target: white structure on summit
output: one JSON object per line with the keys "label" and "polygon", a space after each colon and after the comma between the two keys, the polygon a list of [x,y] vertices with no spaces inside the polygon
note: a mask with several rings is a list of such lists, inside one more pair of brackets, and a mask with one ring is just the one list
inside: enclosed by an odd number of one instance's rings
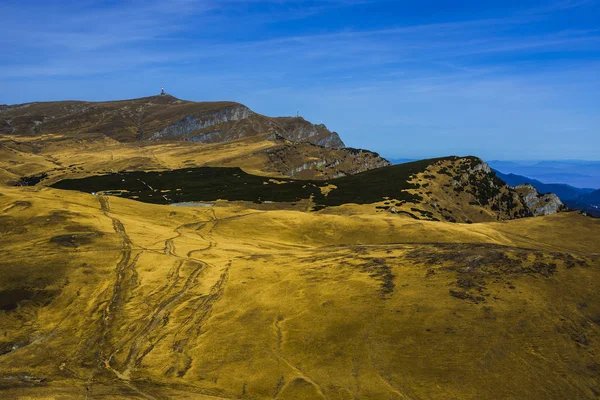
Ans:
{"label": "white structure on summit", "polygon": [[162,84],[161,87],[161,95],[165,95],[166,94],[164,90],[164,84]]}

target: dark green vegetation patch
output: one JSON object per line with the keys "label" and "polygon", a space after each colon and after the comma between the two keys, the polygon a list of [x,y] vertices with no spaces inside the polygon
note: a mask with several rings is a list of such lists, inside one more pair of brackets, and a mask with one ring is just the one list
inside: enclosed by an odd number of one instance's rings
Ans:
{"label": "dark green vegetation patch", "polygon": [[[77,179],[62,180],[51,186],[55,188],[82,191],[92,193],[100,192],[157,204],[167,204],[185,202],[225,200],[236,201],[252,201],[293,202],[312,197],[318,209],[328,206],[336,206],[349,203],[368,204],[381,201],[385,198],[415,202],[421,200],[420,196],[409,193],[405,190],[416,188],[409,181],[413,175],[423,172],[429,165],[442,160],[457,159],[453,158],[432,159],[385,167],[328,181],[308,180],[298,180],[277,178],[278,183],[270,182],[272,178],[248,174],[239,168],[213,167],[205,167],[156,172],[123,172]],[[326,196],[322,194],[320,188],[331,184],[337,187]]]}

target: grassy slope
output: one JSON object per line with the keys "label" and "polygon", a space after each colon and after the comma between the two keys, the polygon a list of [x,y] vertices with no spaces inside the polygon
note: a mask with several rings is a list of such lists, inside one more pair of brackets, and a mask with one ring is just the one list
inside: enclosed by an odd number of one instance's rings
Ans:
{"label": "grassy slope", "polygon": [[338,215],[284,210],[263,212],[220,201],[212,208],[171,207],[44,188],[0,188],[1,233],[0,290],[6,309],[21,296],[16,309],[0,311],[0,389],[3,397],[56,398],[92,398],[417,399],[438,398],[477,399],[520,398],[589,399],[598,394],[600,298],[596,289],[600,281],[598,237],[600,222],[571,213],[505,222],[467,225],[422,221],[391,214]]}
{"label": "grassy slope", "polygon": [[[353,155],[352,150],[323,148],[306,143],[292,143],[288,141],[272,140],[264,134],[241,138],[224,143],[160,142],[146,142],[122,143],[105,136],[96,134],[86,134],[73,137],[59,134],[31,137],[0,134],[0,182],[16,181],[20,177],[45,173],[49,175],[50,182],[66,178],[81,177],[125,170],[160,170],[195,167],[207,165],[240,167],[251,173],[273,176],[289,175],[290,171],[308,162],[317,163],[327,159],[329,164],[321,167],[313,166],[300,172],[303,178],[323,179],[341,172],[353,173],[379,165],[383,161],[369,152]],[[283,154],[287,160],[284,164],[280,158]]]}
{"label": "grassy slope", "polygon": [[[276,143],[265,139],[263,135],[225,143],[207,144],[185,142],[169,143],[150,143],[124,144],[103,136],[94,136],[78,139],[56,135],[52,135],[40,138],[31,138],[8,136],[0,136],[0,171],[9,176],[19,177],[47,173],[51,181],[72,177],[80,177],[123,170],[160,170],[191,167],[203,165],[226,166],[233,165],[242,167],[251,172],[260,173],[265,168],[266,158],[260,151],[274,147]],[[10,178],[1,181],[6,183]]]}

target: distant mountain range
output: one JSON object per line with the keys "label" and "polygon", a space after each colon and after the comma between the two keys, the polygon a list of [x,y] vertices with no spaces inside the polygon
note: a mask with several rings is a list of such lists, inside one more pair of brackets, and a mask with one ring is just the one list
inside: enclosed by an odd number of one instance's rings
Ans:
{"label": "distant mountain range", "polygon": [[547,184],[535,179],[520,175],[512,174],[505,174],[495,169],[494,170],[497,176],[506,182],[509,186],[516,186],[524,184],[530,184],[536,188],[541,193],[546,193],[551,192],[557,194],[562,201],[573,200],[595,191],[594,189],[586,188],[579,188],[565,184]]}
{"label": "distant mountain range", "polygon": [[549,184],[524,176],[511,173],[505,174],[495,169],[496,175],[510,186],[517,186],[525,184],[529,184],[533,186],[541,193],[547,193],[551,192],[556,194],[564,203],[572,209],[581,210],[587,212],[592,215],[600,217],[600,190],[588,188],[579,188],[565,184]]}
{"label": "distant mountain range", "polygon": [[487,162],[493,169],[501,171],[506,174],[514,174],[523,176],[543,182],[561,184],[566,184],[578,188],[590,188],[600,189],[600,161],[565,160],[555,161],[550,160],[546,161],[501,161],[496,160]]}
{"label": "distant mountain range", "polygon": [[388,158],[388,162],[389,160],[393,165],[400,164],[417,161],[417,159],[396,158]]}
{"label": "distant mountain range", "polygon": [[580,209],[588,213],[593,216],[600,217],[600,189],[591,193],[582,196],[574,200],[567,201],[565,202],[570,208],[575,209]]}

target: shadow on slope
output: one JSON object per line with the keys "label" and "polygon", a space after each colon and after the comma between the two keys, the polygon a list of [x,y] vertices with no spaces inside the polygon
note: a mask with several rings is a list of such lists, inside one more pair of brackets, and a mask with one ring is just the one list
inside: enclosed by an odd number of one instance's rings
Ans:
{"label": "shadow on slope", "polygon": [[[276,179],[248,174],[239,168],[205,167],[156,172],[123,172],[77,179],[62,180],[51,186],[55,188],[82,191],[91,193],[100,192],[157,204],[167,204],[183,202],[224,200],[288,202],[312,198],[317,205],[316,209],[328,206],[336,206],[349,203],[364,204],[374,203],[387,198],[415,202],[420,201],[420,196],[406,192],[417,187],[409,181],[413,175],[424,171],[428,166],[442,160],[454,160],[458,157],[441,158],[425,160],[371,170],[358,174],[326,181],[310,180]],[[333,190],[326,191],[333,186]]]}

